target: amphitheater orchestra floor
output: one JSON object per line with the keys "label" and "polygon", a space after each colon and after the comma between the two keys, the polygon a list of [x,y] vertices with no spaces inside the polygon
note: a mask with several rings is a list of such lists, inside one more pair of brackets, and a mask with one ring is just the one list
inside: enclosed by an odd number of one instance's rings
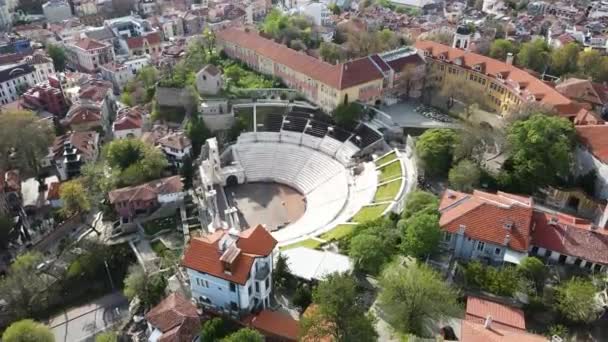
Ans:
{"label": "amphitheater orchestra floor", "polygon": [[239,218],[242,228],[245,228],[259,224],[265,224],[271,231],[284,226],[297,220],[304,214],[306,208],[305,197],[293,188],[282,184],[274,183],[248,183],[235,186],[226,187],[225,190],[228,202],[236,206],[239,212]]}

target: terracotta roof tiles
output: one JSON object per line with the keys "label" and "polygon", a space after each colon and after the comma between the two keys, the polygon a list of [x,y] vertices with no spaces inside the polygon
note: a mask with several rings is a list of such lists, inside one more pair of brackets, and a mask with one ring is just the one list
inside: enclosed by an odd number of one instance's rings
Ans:
{"label": "terracotta roof tiles", "polygon": [[579,138],[587,147],[592,154],[599,160],[604,163],[608,163],[608,125],[599,124],[601,125],[588,125],[576,126],[576,130]]}
{"label": "terracotta roof tiles", "polygon": [[461,341],[472,342],[546,342],[550,341],[546,337],[521,331],[502,329],[496,327],[488,329],[482,324],[465,320],[463,320],[461,326]]}
{"label": "terracotta roof tiles", "polygon": [[146,314],[146,320],[154,327],[158,329],[163,333],[158,340],[161,342],[171,342],[192,341],[197,334],[200,328],[200,319],[196,308],[192,303],[182,296],[176,293],[172,293]]}
{"label": "terracotta roof tiles", "polygon": [[139,200],[143,201],[156,199],[158,195],[176,193],[183,191],[183,184],[180,176],[173,176],[156,180],[139,185],[121,188],[110,191],[108,195],[111,204],[119,202],[131,201],[135,201]]}
{"label": "terracotta roof tiles", "polygon": [[501,245],[506,245],[512,249],[524,252],[528,250],[530,237],[530,230],[532,219],[532,203],[531,199],[501,192],[494,194],[478,191],[471,194],[460,193],[452,190],[447,190],[440,201],[439,210],[441,214],[440,223],[442,229],[451,233],[457,233],[461,227],[465,228],[465,236],[481,241]]}
{"label": "terracotta roof tiles", "polygon": [[74,45],[80,48],[88,51],[98,49],[110,46],[108,45],[89,38],[83,38],[74,43]]}
{"label": "terracotta roof tiles", "polygon": [[256,315],[247,316],[243,321],[246,325],[254,328],[270,338],[277,337],[283,340],[292,341],[297,341],[299,334],[299,322],[287,314],[269,310],[263,310]]}
{"label": "terracotta roof tiles", "polygon": [[512,307],[499,303],[472,296],[467,297],[466,312],[465,320],[483,324],[488,316],[492,316],[492,324],[502,328],[513,330],[521,330],[525,331],[526,327],[524,314],[522,309]]}

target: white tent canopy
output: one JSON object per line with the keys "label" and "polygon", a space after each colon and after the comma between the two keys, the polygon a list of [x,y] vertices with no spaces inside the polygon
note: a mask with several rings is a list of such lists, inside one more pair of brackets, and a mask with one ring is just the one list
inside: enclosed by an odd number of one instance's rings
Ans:
{"label": "white tent canopy", "polygon": [[336,272],[351,272],[353,268],[352,261],[347,256],[331,252],[324,251],[320,251],[304,247],[298,247],[280,252],[287,258],[287,263],[292,274],[297,277],[307,280],[321,280],[329,274]]}

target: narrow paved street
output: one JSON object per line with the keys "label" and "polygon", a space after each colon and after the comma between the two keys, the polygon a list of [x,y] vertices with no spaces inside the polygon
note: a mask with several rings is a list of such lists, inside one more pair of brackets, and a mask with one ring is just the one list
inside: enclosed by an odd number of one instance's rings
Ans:
{"label": "narrow paved street", "polygon": [[77,308],[73,308],[53,318],[49,321],[49,325],[54,335],[57,342],[70,342],[93,341],[96,334],[106,330],[122,320],[121,319],[128,316],[128,300],[119,292],[114,292]]}

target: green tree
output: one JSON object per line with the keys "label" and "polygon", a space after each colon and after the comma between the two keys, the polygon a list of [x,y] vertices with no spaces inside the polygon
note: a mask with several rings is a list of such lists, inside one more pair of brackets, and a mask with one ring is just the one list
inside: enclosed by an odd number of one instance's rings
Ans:
{"label": "green tree", "polygon": [[520,191],[533,191],[539,187],[556,184],[559,178],[564,178],[568,176],[573,158],[575,131],[571,122],[564,118],[537,114],[524,121],[517,121],[508,128],[507,139],[511,150],[509,171]]}
{"label": "green tree", "polygon": [[0,251],[4,250],[7,247],[11,237],[11,234],[14,228],[14,222],[9,218],[3,215],[0,215]]}
{"label": "green tree", "polygon": [[547,270],[543,262],[539,259],[535,257],[525,257],[517,267],[521,275],[533,283],[537,292],[537,293],[541,293],[544,287],[544,284],[547,277]]}
{"label": "green tree", "polygon": [[608,58],[601,55],[599,51],[595,50],[587,50],[581,52],[578,56],[578,68],[581,73],[587,76],[592,78],[596,82],[601,82],[608,81]]}
{"label": "green tree", "polygon": [[150,275],[138,265],[132,265],[129,269],[128,274],[124,281],[124,295],[131,300],[136,297],[138,297],[145,308],[149,308],[157,304],[164,297],[167,284],[167,280],[160,274]]}
{"label": "green tree", "polygon": [[595,295],[597,290],[590,280],[575,277],[559,285],[556,290],[556,308],[566,318],[574,322],[589,323],[598,318],[599,308],[595,300]]}
{"label": "green tree", "polygon": [[35,311],[45,307],[46,303],[42,299],[41,295],[45,294],[46,287],[48,286],[47,281],[41,278],[36,268],[43,260],[42,255],[36,252],[28,252],[17,257],[8,271],[6,276],[0,280],[0,293],[2,293],[2,297],[7,303],[7,311],[13,319],[18,319],[26,317],[31,317]]}
{"label": "green tree", "polygon": [[286,289],[290,288],[293,283],[294,279],[289,268],[287,261],[287,257],[283,254],[279,253],[276,263],[275,267],[273,269],[273,273],[272,278],[274,282],[275,289]]}
{"label": "green tree", "polygon": [[402,233],[402,250],[408,255],[420,258],[430,255],[437,249],[441,236],[441,232],[439,224],[439,216],[435,214],[426,213],[414,214],[410,219],[399,221],[399,227]]}
{"label": "green tree", "polygon": [[361,105],[357,103],[351,102],[347,103],[341,104],[335,108],[332,114],[337,123],[342,126],[348,127],[356,122],[361,119],[363,113],[363,109]]}
{"label": "green tree", "polygon": [[40,170],[40,161],[49,153],[48,149],[53,140],[53,126],[46,120],[40,120],[34,113],[27,111],[9,110],[3,111],[0,117],[0,144],[0,170],[19,169],[22,175],[37,175]]}
{"label": "green tree", "polygon": [[411,263],[406,266],[396,260],[384,269],[379,280],[380,287],[379,302],[380,306],[391,326],[401,332],[414,334],[418,336],[431,336],[432,332],[428,330],[436,322],[451,316],[457,316],[461,310],[457,302],[458,293],[442,280],[440,275],[425,265],[415,263]]}
{"label": "green tree", "polygon": [[184,188],[188,189],[192,188],[192,184],[195,170],[193,164],[192,157],[191,157],[187,155],[182,160],[182,165],[179,171],[180,174],[183,178]]}
{"label": "green tree", "polygon": [[372,274],[377,274],[380,270],[382,266],[390,257],[390,250],[385,247],[386,241],[383,240],[378,236],[367,234],[360,234],[353,237],[350,242],[349,255],[354,261],[356,269]]}
{"label": "green tree", "polygon": [[543,39],[536,39],[530,42],[523,43],[517,56],[518,64],[526,68],[531,69],[538,72],[543,72],[548,65],[550,60],[550,49],[547,44]]}
{"label": "green tree", "polygon": [[505,61],[509,52],[514,54],[517,52],[517,48],[515,46],[511,41],[504,39],[496,39],[491,44],[489,53],[490,57],[503,61]]}
{"label": "green tree", "polygon": [[477,164],[472,161],[468,159],[463,159],[450,170],[448,176],[450,187],[456,190],[461,191],[470,192],[475,188],[479,186],[481,175],[481,170]]}
{"label": "green tree", "polygon": [[452,163],[453,158],[454,148],[458,140],[458,136],[452,129],[431,129],[424,132],[418,139],[416,143],[416,152],[421,162],[426,174],[430,176],[442,176],[446,175]]}
{"label": "green tree", "polygon": [[86,191],[82,183],[78,180],[72,180],[61,184],[59,192],[60,198],[62,201],[62,206],[61,211],[65,217],[70,217],[76,214],[87,212],[92,208]]}
{"label": "green tree", "polygon": [[330,336],[337,342],[355,341],[362,342],[376,341],[377,335],[373,323],[373,318],[367,315],[364,310],[357,301],[356,283],[354,278],[346,273],[342,274],[335,273],[327,276],[325,280],[319,283],[313,293],[313,302],[316,306],[316,310],[303,318],[300,322],[302,336]]}
{"label": "green tree", "polygon": [[2,336],[2,341],[7,342],[54,342],[55,340],[51,330],[45,325],[29,319],[26,319],[12,323],[5,331]]}
{"label": "green tree", "polygon": [[108,332],[104,332],[100,334],[95,337],[95,342],[117,342],[118,340],[118,335],[116,332],[110,331]]}
{"label": "green tree", "polygon": [[334,64],[339,61],[343,60],[342,52],[340,46],[334,43],[321,42],[319,52],[319,54],[324,61]]}
{"label": "green tree", "polygon": [[65,70],[66,62],[67,58],[64,50],[61,46],[52,44],[47,47],[47,52],[50,58],[52,59],[54,68],[56,72],[61,72]]}
{"label": "green tree", "polygon": [[551,54],[551,70],[554,75],[559,76],[575,72],[577,69],[577,61],[580,49],[578,44],[574,43],[570,43],[552,51]]}
{"label": "green tree", "polygon": [[501,296],[513,296],[520,287],[520,276],[515,267],[508,266],[501,268],[487,267],[487,284],[485,284],[485,289],[494,294]]}
{"label": "green tree", "polygon": [[124,91],[121,95],[120,100],[123,104],[129,107],[135,105],[135,102],[130,92]]}
{"label": "green tree", "polygon": [[307,284],[299,284],[294,294],[292,301],[295,306],[299,308],[303,311],[311,304],[312,300],[312,292]]}
{"label": "green tree", "polygon": [[221,340],[224,342],[264,342],[265,340],[264,336],[257,331],[249,328],[243,328]]}
{"label": "green tree", "polygon": [[211,137],[211,132],[207,128],[204,122],[201,118],[197,116],[193,116],[188,122],[185,130],[186,134],[192,143],[192,155],[196,157],[200,154],[201,148],[203,146],[207,139]]}
{"label": "green tree", "polygon": [[109,167],[118,173],[118,183],[124,185],[133,185],[159,178],[168,164],[165,155],[159,150],[136,139],[123,139],[121,140],[115,140],[108,144],[104,150],[104,154]]}
{"label": "green tree", "polygon": [[417,213],[437,213],[438,206],[439,202],[438,198],[433,194],[429,192],[417,190],[408,194],[405,204],[404,212],[403,210],[402,214],[402,218],[406,219],[412,216]]}
{"label": "green tree", "polygon": [[208,320],[203,323],[200,333],[200,337],[201,341],[206,341],[213,342],[218,341],[225,336],[227,332],[224,326],[224,322],[222,318],[218,317],[215,317],[209,320]]}

